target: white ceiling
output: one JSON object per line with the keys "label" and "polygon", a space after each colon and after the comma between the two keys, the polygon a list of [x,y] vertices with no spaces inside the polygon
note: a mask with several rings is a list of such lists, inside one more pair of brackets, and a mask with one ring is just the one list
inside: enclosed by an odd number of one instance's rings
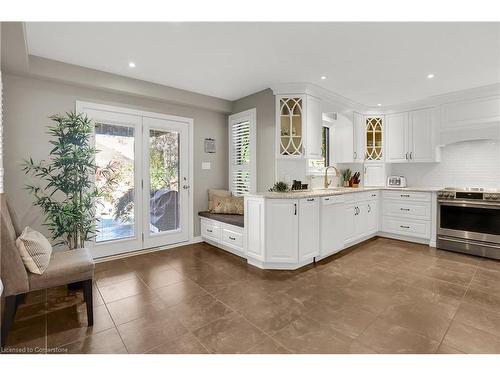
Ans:
{"label": "white ceiling", "polygon": [[[226,99],[234,100],[269,87],[276,83],[303,82],[313,83],[367,106],[405,103],[444,93],[500,82],[500,23],[175,23],[26,23],[28,49],[30,54]],[[135,70],[128,67],[128,61],[136,62]],[[435,73],[435,78],[430,80],[426,78],[428,73]],[[322,75],[328,76],[326,80],[319,80]]]}

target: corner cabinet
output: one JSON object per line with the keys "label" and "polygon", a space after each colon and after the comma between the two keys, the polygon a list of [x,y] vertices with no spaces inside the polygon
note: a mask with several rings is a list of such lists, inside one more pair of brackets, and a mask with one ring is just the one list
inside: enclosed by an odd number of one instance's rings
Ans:
{"label": "corner cabinet", "polygon": [[289,95],[277,95],[276,97],[277,151],[279,158],[321,158],[322,153],[321,146],[322,117],[321,106],[321,102],[318,98],[305,94],[291,94]]}
{"label": "corner cabinet", "polygon": [[387,154],[386,161],[394,163],[419,162],[432,162],[436,161],[436,136],[433,124],[433,109],[422,109],[413,111],[387,115],[386,118],[386,129],[387,141],[386,146]]}

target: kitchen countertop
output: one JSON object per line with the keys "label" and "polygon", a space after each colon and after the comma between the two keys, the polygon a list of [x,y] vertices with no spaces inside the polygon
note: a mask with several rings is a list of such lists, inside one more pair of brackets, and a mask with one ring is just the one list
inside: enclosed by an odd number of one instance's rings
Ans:
{"label": "kitchen countertop", "polygon": [[320,197],[363,192],[376,190],[399,191],[429,192],[436,192],[443,189],[442,187],[408,187],[404,188],[392,187],[365,187],[353,188],[337,187],[339,188],[323,189],[315,189],[304,191],[274,192],[261,192],[248,194],[245,196],[273,199],[295,199],[315,197]]}

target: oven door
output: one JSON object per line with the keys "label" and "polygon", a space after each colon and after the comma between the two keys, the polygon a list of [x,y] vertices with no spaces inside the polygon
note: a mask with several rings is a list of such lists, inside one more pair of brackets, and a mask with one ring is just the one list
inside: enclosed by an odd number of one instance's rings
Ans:
{"label": "oven door", "polygon": [[438,201],[438,235],[448,236],[468,240],[472,240],[493,243],[500,243],[500,205],[486,202],[452,201]]}

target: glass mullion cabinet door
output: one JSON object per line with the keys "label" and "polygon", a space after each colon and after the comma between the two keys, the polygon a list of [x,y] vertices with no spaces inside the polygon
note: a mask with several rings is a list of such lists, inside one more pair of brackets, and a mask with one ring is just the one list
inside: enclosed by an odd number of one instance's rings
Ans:
{"label": "glass mullion cabinet door", "polygon": [[303,136],[304,118],[304,97],[296,95],[298,96],[294,96],[278,97],[278,120],[279,126],[278,130],[279,152],[279,156],[302,156],[304,152]]}
{"label": "glass mullion cabinet door", "polygon": [[366,116],[365,119],[366,132],[365,133],[366,146],[365,155],[365,160],[372,161],[379,161],[383,159],[383,120],[381,116]]}

